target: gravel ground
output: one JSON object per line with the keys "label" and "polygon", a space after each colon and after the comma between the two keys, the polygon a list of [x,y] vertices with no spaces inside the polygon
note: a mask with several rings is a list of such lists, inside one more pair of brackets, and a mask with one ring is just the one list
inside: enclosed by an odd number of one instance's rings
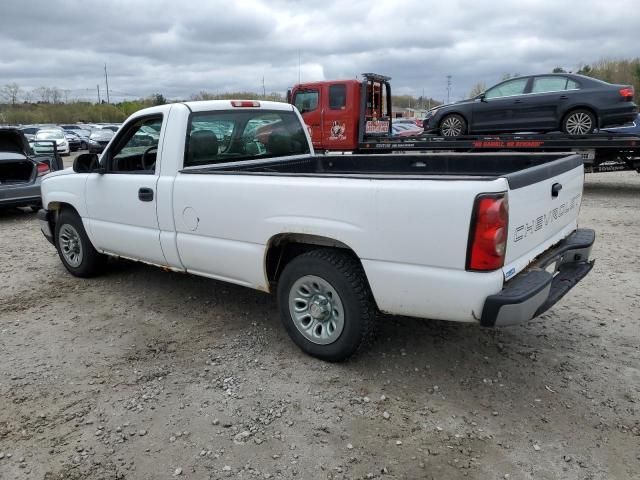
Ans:
{"label": "gravel ground", "polygon": [[87,281],[67,275],[54,250],[40,234],[34,214],[14,209],[0,214],[0,478],[74,479],[361,478],[404,479],[640,479],[640,270],[637,251],[640,240],[640,175],[630,172],[588,175],[580,224],[597,229],[596,265],[591,274],[556,307],[527,325],[497,330],[433,321],[384,317],[378,341],[368,352],[344,364],[326,364],[303,355],[291,342],[280,325],[274,299],[266,294],[206,279],[177,274],[135,263],[113,262],[105,276]]}

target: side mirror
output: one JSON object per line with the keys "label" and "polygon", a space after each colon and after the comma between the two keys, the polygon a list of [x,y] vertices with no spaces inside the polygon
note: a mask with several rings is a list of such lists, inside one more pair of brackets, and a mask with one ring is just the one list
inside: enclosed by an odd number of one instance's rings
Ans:
{"label": "side mirror", "polygon": [[482,102],[487,102],[486,97],[486,92],[485,94],[484,92],[480,94],[477,98]]}
{"label": "side mirror", "polygon": [[104,173],[104,169],[99,165],[97,154],[87,153],[80,155],[76,157],[73,164],[73,168],[74,172],[79,173]]}

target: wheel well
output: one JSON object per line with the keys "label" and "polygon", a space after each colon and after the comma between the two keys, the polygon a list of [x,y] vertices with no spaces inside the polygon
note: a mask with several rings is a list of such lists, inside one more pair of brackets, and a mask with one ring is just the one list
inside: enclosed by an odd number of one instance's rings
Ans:
{"label": "wheel well", "polygon": [[576,106],[572,106],[569,110],[567,110],[563,116],[560,127],[562,128],[567,117],[573,112],[577,110],[586,110],[593,114],[595,119],[595,124],[596,122],[595,128],[599,128],[600,124],[598,114],[594,108],[586,105],[580,105]]}
{"label": "wheel well", "polygon": [[278,234],[270,239],[265,256],[265,271],[267,279],[270,284],[277,282],[282,271],[289,262],[298,256],[307,252],[320,248],[334,248],[350,252],[356,258],[358,258],[354,251],[344,243],[337,240],[321,236],[306,234],[290,234]]}
{"label": "wheel well", "polygon": [[64,202],[58,202],[54,201],[46,205],[46,207],[49,212],[49,222],[52,232],[56,231],[55,230],[55,225],[57,222],[59,215],[64,211],[71,211],[79,216],[78,211],[71,204]]}

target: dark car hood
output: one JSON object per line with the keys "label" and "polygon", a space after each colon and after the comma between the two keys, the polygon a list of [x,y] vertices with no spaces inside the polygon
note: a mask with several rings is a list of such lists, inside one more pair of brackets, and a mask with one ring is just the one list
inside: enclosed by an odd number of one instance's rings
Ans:
{"label": "dark car hood", "polygon": [[0,129],[0,151],[18,153],[26,156],[30,155],[31,151],[28,141],[22,132],[16,129],[4,129]]}

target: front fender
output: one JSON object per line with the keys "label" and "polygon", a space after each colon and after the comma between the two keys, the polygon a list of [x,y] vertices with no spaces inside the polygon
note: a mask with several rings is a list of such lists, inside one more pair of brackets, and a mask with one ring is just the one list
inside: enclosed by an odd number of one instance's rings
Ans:
{"label": "front fender", "polygon": [[41,187],[42,203],[44,208],[48,210],[59,210],[62,205],[66,204],[74,208],[82,218],[87,217],[86,202],[84,197],[85,185],[89,174],[79,174],[75,173],[71,175],[63,175],[47,177],[42,181]]}

